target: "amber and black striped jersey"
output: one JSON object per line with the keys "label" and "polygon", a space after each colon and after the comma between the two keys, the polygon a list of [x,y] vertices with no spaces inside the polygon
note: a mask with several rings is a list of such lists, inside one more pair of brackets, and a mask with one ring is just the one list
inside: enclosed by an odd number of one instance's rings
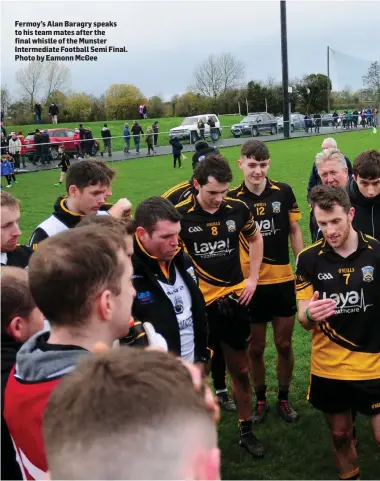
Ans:
{"label": "amber and black striped jersey", "polygon": [[193,185],[193,182],[187,181],[176,185],[164,193],[161,197],[166,198],[174,205],[176,205],[187,199],[193,193],[197,192]]}
{"label": "amber and black striped jersey", "polygon": [[[289,242],[290,224],[301,219],[301,214],[292,188],[287,184],[274,181],[268,179],[265,189],[259,196],[248,190],[244,182],[229,192],[229,197],[242,200],[247,204],[255,218],[264,240],[264,254],[258,284],[265,285],[286,282],[293,280],[294,276],[289,257]],[[249,272],[249,248],[246,240],[242,238],[241,247],[241,254],[242,268],[245,275]]]}
{"label": "amber and black striped jersey", "polygon": [[319,292],[319,299],[330,298],[336,300],[336,310],[333,316],[320,323],[313,329],[311,373],[321,377],[344,380],[367,380],[380,378],[380,242],[358,231],[358,249],[346,258],[340,257],[323,239],[300,252],[298,257],[296,271],[297,300],[310,300],[315,290]]}
{"label": "amber and black striped jersey", "polygon": [[244,276],[241,269],[239,243],[242,237],[248,238],[254,235],[257,229],[254,218],[246,204],[239,200],[226,198],[216,213],[210,214],[202,209],[194,195],[176,206],[178,210],[182,215],[181,225],[182,229],[180,235],[186,251],[190,256],[194,264],[199,281],[199,286],[204,296],[207,305],[219,298],[233,292],[240,296],[245,286]]}

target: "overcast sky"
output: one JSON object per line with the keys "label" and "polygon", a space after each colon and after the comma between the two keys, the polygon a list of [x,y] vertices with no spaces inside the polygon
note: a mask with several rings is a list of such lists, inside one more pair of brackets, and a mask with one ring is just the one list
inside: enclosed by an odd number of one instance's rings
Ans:
{"label": "overcast sky", "polygon": [[[19,92],[15,79],[15,72],[27,63],[14,62],[14,24],[15,20],[32,22],[41,20],[70,21],[118,21],[118,28],[107,30],[108,45],[127,46],[129,53],[99,54],[99,62],[69,63],[72,75],[71,90],[101,95],[112,83],[133,83],[147,96],[160,94],[167,98],[174,94],[183,92],[192,81],[194,68],[210,54],[231,52],[245,64],[245,81],[253,79],[266,80],[269,76],[281,80],[280,1],[174,1],[94,1],[64,2],[53,0],[46,2],[13,0],[12,2],[2,1],[1,66],[2,83],[16,96]],[[333,50],[359,59],[335,53],[331,55],[331,74],[334,90],[350,85],[355,89],[362,87],[361,79],[371,60],[380,60],[379,28],[380,2],[318,1],[287,1],[289,77],[300,77],[309,73],[326,73],[326,50],[328,44]]]}

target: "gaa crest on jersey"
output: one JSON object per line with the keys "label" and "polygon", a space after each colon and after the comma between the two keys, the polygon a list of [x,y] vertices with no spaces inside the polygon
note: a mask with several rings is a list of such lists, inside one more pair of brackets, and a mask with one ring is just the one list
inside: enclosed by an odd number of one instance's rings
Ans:
{"label": "gaa crest on jersey", "polygon": [[273,202],[272,201],[272,205],[273,213],[280,213],[281,211],[281,202],[277,201]]}
{"label": "gaa crest on jersey", "polygon": [[366,282],[372,282],[374,279],[374,268],[371,266],[366,266],[362,268],[363,280]]}
{"label": "gaa crest on jersey", "polygon": [[227,220],[226,223],[228,230],[228,232],[232,232],[231,233],[236,231],[236,224],[234,220]]}
{"label": "gaa crest on jersey", "polygon": [[176,296],[174,300],[174,308],[176,315],[177,315],[181,314],[184,310],[184,304],[182,298],[183,297],[178,296],[178,297]]}

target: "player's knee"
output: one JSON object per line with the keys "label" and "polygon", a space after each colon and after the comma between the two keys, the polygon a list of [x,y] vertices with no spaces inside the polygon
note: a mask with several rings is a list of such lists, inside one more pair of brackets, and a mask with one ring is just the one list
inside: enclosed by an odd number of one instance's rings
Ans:
{"label": "player's knee", "polygon": [[352,430],[338,430],[332,432],[332,440],[334,448],[339,451],[340,450],[347,447],[351,443],[352,439]]}
{"label": "player's knee", "polygon": [[292,351],[292,341],[289,339],[276,339],[275,342],[276,348],[279,354],[283,357],[288,357],[291,355]]}
{"label": "player's knee", "polygon": [[265,348],[265,343],[255,342],[251,340],[250,345],[249,343],[248,351],[250,358],[255,359],[260,359],[263,357]]}

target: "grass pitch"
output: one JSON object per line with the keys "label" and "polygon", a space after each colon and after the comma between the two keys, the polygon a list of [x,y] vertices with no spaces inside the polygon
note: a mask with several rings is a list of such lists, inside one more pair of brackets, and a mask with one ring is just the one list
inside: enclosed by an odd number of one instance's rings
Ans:
{"label": "grass pitch", "polygon": [[[222,456],[222,475],[224,479],[337,479],[330,447],[329,434],[322,414],[312,408],[305,399],[309,381],[310,335],[297,324],[294,333],[295,369],[290,398],[293,405],[300,413],[300,420],[295,425],[287,425],[276,415],[274,407],[277,389],[276,370],[276,357],[271,328],[268,329],[266,354],[267,370],[268,400],[273,407],[265,424],[256,428],[256,433],[266,448],[266,454],[263,460],[254,460],[237,445],[237,415],[223,413],[219,427]],[[176,183],[191,178],[191,157],[188,153],[188,158],[182,169],[173,169],[171,156],[138,159],[112,164],[118,174],[113,189],[113,200],[126,196],[136,205],[146,197],[161,194]],[[308,228],[308,206],[306,200],[306,189],[309,175],[314,156],[320,150],[322,137],[313,137],[268,143],[272,162],[269,174],[272,179],[289,183],[293,188],[303,216],[301,223],[306,245],[311,244]],[[19,183],[9,191],[22,201],[21,228],[23,232],[22,241],[27,242],[33,229],[52,212],[55,199],[64,192],[64,188],[58,188],[53,185],[59,179],[59,169],[17,176]],[[362,479],[380,479],[380,453],[373,440],[369,420],[359,415],[357,422],[359,445],[359,461]],[[339,147],[351,160],[363,150],[380,148],[380,135],[371,135],[367,130],[336,136]],[[239,147],[222,149],[234,172],[233,186],[241,182],[242,177],[237,165]]]}

